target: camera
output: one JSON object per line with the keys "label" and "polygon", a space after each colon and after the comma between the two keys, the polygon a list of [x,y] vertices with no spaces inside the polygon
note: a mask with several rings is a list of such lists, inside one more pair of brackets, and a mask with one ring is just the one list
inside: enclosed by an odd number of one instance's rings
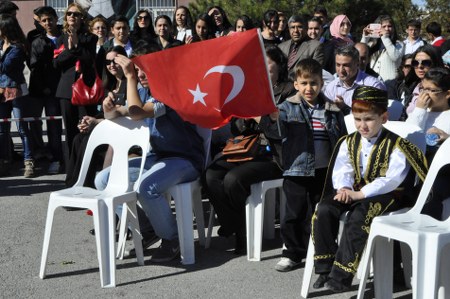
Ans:
{"label": "camera", "polygon": [[120,105],[124,106],[125,104],[125,94],[123,93],[114,93],[114,97],[113,102],[115,105]]}

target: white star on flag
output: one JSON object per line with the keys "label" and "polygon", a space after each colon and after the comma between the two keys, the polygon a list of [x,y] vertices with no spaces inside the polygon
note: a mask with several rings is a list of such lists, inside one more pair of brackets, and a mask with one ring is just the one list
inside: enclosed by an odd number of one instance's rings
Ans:
{"label": "white star on flag", "polygon": [[204,97],[209,94],[201,92],[199,85],[197,83],[196,90],[194,90],[188,89],[190,93],[194,96],[194,99],[193,104],[197,103],[195,102],[200,102],[205,106],[207,106],[204,100]]}

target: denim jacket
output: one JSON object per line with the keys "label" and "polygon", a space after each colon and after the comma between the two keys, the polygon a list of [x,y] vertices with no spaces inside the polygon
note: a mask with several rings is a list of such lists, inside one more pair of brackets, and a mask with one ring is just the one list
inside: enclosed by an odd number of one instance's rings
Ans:
{"label": "denim jacket", "polygon": [[[21,84],[25,83],[24,71],[26,56],[24,49],[20,46],[13,44],[11,44],[6,50],[3,54],[0,59],[0,88],[12,87],[16,87],[20,88]],[[2,48],[4,42],[0,40],[0,48]]]}
{"label": "denim jacket", "polygon": [[[279,125],[266,117],[262,122],[265,127],[266,134],[273,138],[277,136],[282,139],[282,162],[284,171],[283,176],[315,176],[315,154],[313,130],[310,114],[307,109],[307,105],[303,99],[297,94],[284,102],[278,106],[280,114],[279,117]],[[324,125],[328,135],[331,147],[333,149],[340,137],[347,134],[344,118],[343,114],[338,107],[321,94],[319,96],[319,104],[325,105],[325,121]]]}

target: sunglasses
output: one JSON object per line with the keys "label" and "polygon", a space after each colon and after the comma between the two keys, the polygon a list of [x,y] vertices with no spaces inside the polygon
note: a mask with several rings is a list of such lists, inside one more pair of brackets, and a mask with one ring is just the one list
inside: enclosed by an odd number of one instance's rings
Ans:
{"label": "sunglasses", "polygon": [[428,59],[424,60],[420,60],[422,61],[417,60],[413,60],[411,64],[413,66],[411,67],[418,68],[420,64],[421,65],[424,67],[429,68],[432,66],[432,61]]}
{"label": "sunglasses", "polygon": [[70,16],[68,17],[72,16],[77,17],[81,17],[82,15],[82,13],[78,12],[71,11],[67,11],[66,14],[66,16]]}
{"label": "sunglasses", "polygon": [[443,90],[441,89],[433,89],[425,88],[421,88],[420,87],[419,92],[427,92],[433,94],[437,94],[443,92]]}
{"label": "sunglasses", "polygon": [[412,67],[412,65],[410,64],[406,64],[408,65],[403,65],[402,67],[407,69],[411,69]]}
{"label": "sunglasses", "polygon": [[115,59],[111,60],[105,59],[105,65],[108,66],[111,64],[118,64],[113,60]]}
{"label": "sunglasses", "polygon": [[150,16],[139,16],[138,15],[137,20],[149,20],[150,18]]}

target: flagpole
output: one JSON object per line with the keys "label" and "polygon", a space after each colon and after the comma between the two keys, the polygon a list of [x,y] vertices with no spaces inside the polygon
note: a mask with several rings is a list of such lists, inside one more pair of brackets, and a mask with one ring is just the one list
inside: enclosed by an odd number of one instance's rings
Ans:
{"label": "flagpole", "polygon": [[[257,28],[257,32],[260,44],[264,59],[264,63],[266,71],[266,74],[268,78],[268,81],[271,82],[267,64],[267,58],[265,49],[260,28]],[[272,101],[273,99],[274,106],[277,106],[277,101],[276,103],[274,96],[273,89],[271,86],[270,90]],[[279,118],[277,118],[277,126],[279,135],[281,138],[281,130],[279,122]],[[278,99],[278,101],[281,97],[281,93]]]}
{"label": "flagpole", "polygon": [[[268,82],[271,82],[267,64],[267,58],[265,49],[260,28],[257,28],[257,32],[260,44],[261,49],[263,54],[264,60],[264,65],[266,70],[266,74],[268,79]],[[274,106],[276,106],[276,103],[274,97],[273,89],[271,86],[270,90],[272,101],[273,99]]]}

